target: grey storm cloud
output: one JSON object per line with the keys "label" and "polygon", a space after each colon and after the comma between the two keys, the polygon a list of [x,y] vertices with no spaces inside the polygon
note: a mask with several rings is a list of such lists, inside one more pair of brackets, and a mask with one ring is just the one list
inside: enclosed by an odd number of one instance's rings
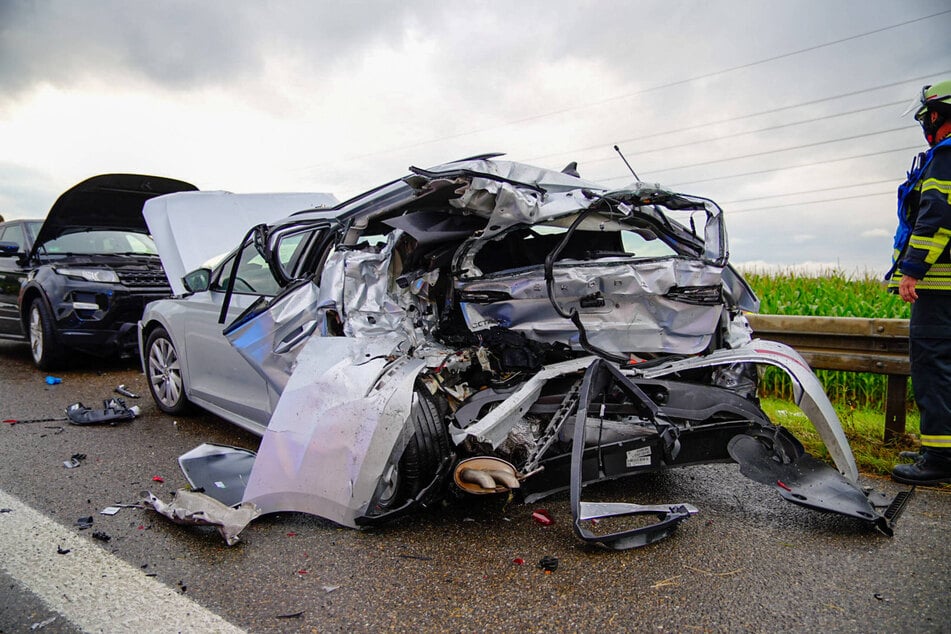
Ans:
{"label": "grey storm cloud", "polygon": [[402,3],[375,3],[267,2],[243,3],[226,0],[145,2],[114,0],[75,2],[68,0],[1,0],[0,5],[0,91],[7,99],[42,82],[64,88],[90,78],[115,80],[144,80],[172,89],[202,84],[215,84],[258,75],[274,51],[306,55],[313,60],[332,59],[337,62],[355,54],[372,41],[402,38],[402,22],[410,18]]}
{"label": "grey storm cloud", "polygon": [[[148,82],[172,90],[258,78],[273,57],[298,58],[312,77],[359,60],[371,45],[381,43],[399,49],[407,36],[432,41],[439,53],[432,62],[442,68],[448,83],[463,76],[476,85],[497,80],[516,83],[531,66],[571,57],[617,68],[621,76],[633,74],[656,81],[691,60],[705,67],[713,57],[732,64],[729,47],[710,48],[705,39],[713,22],[735,31],[744,31],[745,13],[728,14],[717,4],[686,2],[673,4],[660,0],[608,3],[580,0],[566,4],[532,0],[502,4],[443,1],[372,2],[368,0],[343,3],[320,1],[245,2],[226,0],[144,2],[124,0],[0,0],[0,99],[11,99],[41,83],[65,89],[88,80]],[[792,32],[797,11],[777,2],[776,14],[788,17]],[[407,82],[412,82],[412,68],[406,68]]]}

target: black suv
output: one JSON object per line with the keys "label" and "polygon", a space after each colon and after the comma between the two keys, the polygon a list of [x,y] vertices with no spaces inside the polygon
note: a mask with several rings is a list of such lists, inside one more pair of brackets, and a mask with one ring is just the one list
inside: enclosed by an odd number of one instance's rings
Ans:
{"label": "black suv", "polygon": [[137,351],[136,325],[147,302],[170,295],[171,290],[142,214],[143,205],[149,198],[174,192],[198,190],[193,184],[155,176],[126,174],[106,174],[87,179],[60,195],[44,221],[15,220],[0,224],[0,338],[29,340],[34,361],[39,368],[48,371],[62,364],[70,350],[105,357]]}

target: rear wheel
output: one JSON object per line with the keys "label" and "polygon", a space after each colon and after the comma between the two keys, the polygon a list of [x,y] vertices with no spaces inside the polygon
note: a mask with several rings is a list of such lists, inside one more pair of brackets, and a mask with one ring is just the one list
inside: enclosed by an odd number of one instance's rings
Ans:
{"label": "rear wheel", "polygon": [[182,414],[188,410],[190,404],[185,393],[185,386],[178,353],[165,328],[158,327],[149,334],[145,347],[145,366],[148,384],[151,394],[159,409],[166,413],[173,414]]}
{"label": "rear wheel", "polygon": [[425,388],[416,388],[408,426],[412,434],[398,462],[389,464],[382,475],[380,492],[374,509],[379,513],[397,508],[416,496],[433,481],[445,458],[451,454],[448,432],[434,398]]}
{"label": "rear wheel", "polygon": [[63,354],[57,347],[53,327],[53,319],[47,307],[42,298],[38,297],[30,305],[28,316],[28,324],[29,340],[32,358],[39,369],[46,371],[57,369],[63,362]]}

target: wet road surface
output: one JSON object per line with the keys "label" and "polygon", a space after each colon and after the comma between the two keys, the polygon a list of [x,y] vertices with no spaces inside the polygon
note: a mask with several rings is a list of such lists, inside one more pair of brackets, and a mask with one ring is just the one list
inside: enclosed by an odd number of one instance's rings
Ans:
{"label": "wet road surface", "polygon": [[[229,548],[213,529],[178,526],[149,510],[125,508],[112,517],[98,511],[116,503],[135,503],[146,488],[165,500],[187,483],[176,462],[179,455],[205,441],[255,449],[259,439],[207,413],[178,418],[159,413],[149,395],[136,362],[87,362],[55,374],[64,382],[50,387],[30,362],[25,345],[0,342],[0,419],[61,418],[64,408],[75,401],[98,409],[120,383],[140,394],[141,417],[117,426],[78,427],[59,422],[0,425],[0,490],[57,523],[61,534],[81,539],[239,628],[254,632],[424,631],[429,632],[673,631],[684,632],[951,632],[951,491],[919,488],[890,539],[856,520],[821,514],[786,503],[770,489],[743,478],[734,464],[691,467],[598,487],[589,493],[607,499],[648,503],[687,502],[700,508],[672,537],[645,548],[617,553],[587,548],[573,537],[567,493],[527,506],[499,497],[466,498],[377,529],[356,532],[311,516],[290,513],[261,517],[243,530],[241,543]],[[84,627],[51,610],[0,565],[0,632],[20,632],[55,616],[40,632],[75,632]],[[905,489],[887,480],[863,478],[863,483],[892,494]],[[545,508],[556,521],[545,528],[532,519],[533,510]],[[558,558],[558,569],[548,574],[535,564],[546,555]],[[65,469],[63,462],[76,454],[86,454],[79,468]],[[90,573],[84,584],[111,584],[115,580]],[[181,626],[156,621],[154,631],[177,631]],[[93,528],[79,530],[76,519],[93,516]],[[10,537],[29,544],[33,529]],[[72,589],[71,604],[83,604],[83,593]],[[4,519],[20,511],[0,512],[0,531],[5,532]],[[96,530],[109,536],[108,542],[91,537]],[[119,632],[124,615],[113,614]]]}

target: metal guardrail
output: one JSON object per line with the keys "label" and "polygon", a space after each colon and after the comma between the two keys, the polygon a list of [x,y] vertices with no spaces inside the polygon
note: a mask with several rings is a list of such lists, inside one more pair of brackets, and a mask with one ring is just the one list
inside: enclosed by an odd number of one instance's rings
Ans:
{"label": "metal guardrail", "polygon": [[909,320],[903,319],[843,318],[749,314],[747,317],[756,337],[781,342],[795,349],[815,369],[873,373],[887,375],[884,440],[888,441],[905,432],[907,382],[910,371],[908,353]]}

